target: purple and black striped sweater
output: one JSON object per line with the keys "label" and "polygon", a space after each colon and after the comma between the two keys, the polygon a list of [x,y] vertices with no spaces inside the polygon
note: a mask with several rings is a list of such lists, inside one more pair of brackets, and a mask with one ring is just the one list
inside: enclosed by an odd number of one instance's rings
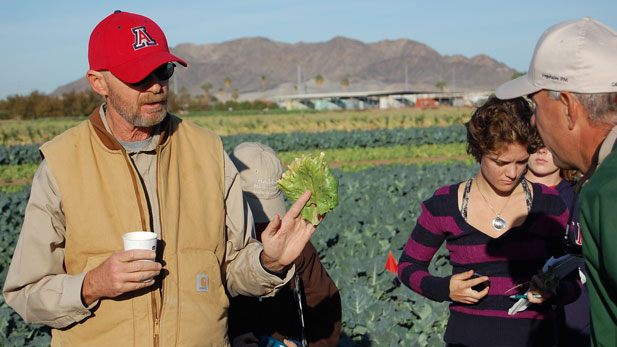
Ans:
{"label": "purple and black striped sweater", "polygon": [[[507,311],[516,302],[508,296],[525,293],[528,288],[527,284],[550,257],[563,254],[561,241],[568,216],[567,208],[555,190],[540,184],[532,184],[533,202],[528,215],[522,225],[512,228],[497,238],[490,237],[467,223],[458,209],[458,183],[438,189],[431,198],[423,202],[421,214],[399,260],[398,274],[401,281],[417,293],[437,301],[449,300],[449,287],[450,277],[435,277],[428,272],[428,266],[434,255],[445,240],[454,274],[472,270],[490,278],[489,294],[476,304],[471,305],[454,302],[450,303],[450,315],[444,339],[447,343],[471,346],[551,346],[554,340],[553,327],[554,312],[550,304],[532,305],[525,311],[509,316]],[[551,304],[563,304],[573,301],[580,293],[580,285],[573,276],[559,283],[558,293]]]}

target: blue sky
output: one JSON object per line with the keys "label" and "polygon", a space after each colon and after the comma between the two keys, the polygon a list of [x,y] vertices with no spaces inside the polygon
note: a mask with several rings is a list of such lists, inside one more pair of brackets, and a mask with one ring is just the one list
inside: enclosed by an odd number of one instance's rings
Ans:
{"label": "blue sky", "polygon": [[14,94],[27,95],[34,90],[50,93],[57,87],[83,77],[88,69],[87,50],[89,35],[96,24],[116,9],[142,14],[156,21],[165,32],[171,47],[186,42],[200,44],[217,43],[239,38],[259,36],[288,43],[326,41],[336,36],[343,36],[367,42],[404,38],[425,43],[444,55],[460,54],[470,57],[480,54],[486,54],[519,71],[526,71],[537,40],[544,30],[557,22],[589,16],[617,29],[617,0],[573,1],[569,0],[469,1],[444,0],[402,1],[329,0],[293,1],[288,0],[252,1],[248,0],[228,1],[120,1],[112,0],[92,2],[88,1],[0,0],[0,69],[3,80],[0,86],[0,100]]}

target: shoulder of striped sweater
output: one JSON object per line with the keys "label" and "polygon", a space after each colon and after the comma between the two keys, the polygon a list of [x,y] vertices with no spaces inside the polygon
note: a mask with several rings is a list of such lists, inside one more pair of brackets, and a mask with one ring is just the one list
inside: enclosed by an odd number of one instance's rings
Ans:
{"label": "shoulder of striped sweater", "polygon": [[[458,191],[457,189],[458,183],[457,184],[444,186],[437,189],[431,197],[423,202],[423,206],[427,209],[435,213],[439,214],[446,213],[444,211],[448,210],[452,205],[452,199],[456,199]],[[437,211],[442,211],[438,213]]]}
{"label": "shoulder of striped sweater", "polygon": [[542,195],[553,195],[558,196],[559,192],[554,188],[552,188],[543,184],[530,182],[533,188],[534,192],[535,192],[539,191]]}
{"label": "shoulder of striped sweater", "polygon": [[560,182],[554,189],[560,192],[563,190],[568,190],[572,191],[573,190],[575,185],[576,185],[576,181],[570,181],[563,179]]}
{"label": "shoulder of striped sweater", "polygon": [[434,196],[448,195],[451,194],[456,191],[455,187],[459,187],[458,186],[459,183],[456,184],[443,186],[439,188],[435,191]]}
{"label": "shoulder of striped sweater", "polygon": [[558,191],[545,185],[539,184],[534,183],[534,195],[533,199],[535,204],[539,204],[547,213],[556,215],[560,215],[567,207],[563,200],[559,195]]}

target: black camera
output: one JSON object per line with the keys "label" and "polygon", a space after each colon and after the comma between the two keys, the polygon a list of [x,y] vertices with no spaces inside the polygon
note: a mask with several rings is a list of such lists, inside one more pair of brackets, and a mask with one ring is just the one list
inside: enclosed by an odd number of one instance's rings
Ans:
{"label": "black camera", "polygon": [[[490,279],[486,281],[478,284],[470,288],[472,289],[479,292],[490,286]],[[474,273],[472,277],[472,279],[480,277],[482,277],[482,275],[478,273]]]}

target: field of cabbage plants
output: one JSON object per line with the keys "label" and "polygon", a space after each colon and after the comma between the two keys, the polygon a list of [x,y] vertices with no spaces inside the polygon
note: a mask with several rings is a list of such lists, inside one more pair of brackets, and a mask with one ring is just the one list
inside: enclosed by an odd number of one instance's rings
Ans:
{"label": "field of cabbage plants", "polygon": [[[242,141],[257,141],[270,144],[286,164],[302,154],[324,152],[339,182],[339,205],[325,217],[311,240],[320,253],[321,260],[340,290],[343,308],[343,325],[340,346],[440,346],[448,314],[447,304],[427,300],[401,285],[395,275],[384,269],[389,251],[397,260],[420,212],[420,203],[442,185],[464,180],[474,174],[478,168],[465,153],[465,133],[463,125],[472,110],[451,108],[423,111],[337,112],[298,114],[215,116],[190,116],[186,119],[214,128],[221,135],[226,151]],[[64,129],[66,123],[41,130],[22,126],[32,137],[25,135],[12,137],[2,128],[4,146],[0,147],[0,286],[4,280],[20,229],[33,175],[40,160],[38,145]],[[45,327],[27,325],[4,302],[0,295],[0,345],[24,345],[43,346],[49,344],[49,330]],[[431,268],[436,274],[445,274],[450,270],[446,253],[441,249]],[[286,128],[293,123],[298,128]],[[253,126],[254,132],[246,131]]]}

